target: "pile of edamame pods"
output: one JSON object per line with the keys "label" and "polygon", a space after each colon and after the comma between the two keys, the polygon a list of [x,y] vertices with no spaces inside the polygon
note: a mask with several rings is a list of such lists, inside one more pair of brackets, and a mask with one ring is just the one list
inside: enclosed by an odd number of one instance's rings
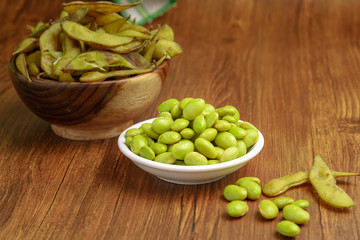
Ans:
{"label": "pile of edamame pods", "polygon": [[240,157],[246,154],[251,147],[257,142],[259,134],[255,126],[247,122],[243,122],[239,121],[240,115],[238,110],[233,106],[228,105],[217,109],[200,98],[192,98],[188,97],[181,100],[173,99],[169,99],[159,105],[158,109],[159,113],[158,117],[151,123],[145,123],[139,128],[128,130],[125,134],[126,140],[126,144],[132,152],[144,158],[158,162],[170,164],[185,165],[190,166],[215,164],[232,160]]}

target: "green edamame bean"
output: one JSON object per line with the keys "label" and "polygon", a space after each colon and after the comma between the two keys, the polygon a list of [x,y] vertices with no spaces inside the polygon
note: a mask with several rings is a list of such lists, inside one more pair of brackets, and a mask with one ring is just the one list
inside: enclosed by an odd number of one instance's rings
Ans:
{"label": "green edamame bean", "polygon": [[150,146],[156,155],[158,155],[164,152],[168,152],[167,151],[168,146],[165,144],[157,142]]}
{"label": "green edamame bean", "polygon": [[171,152],[165,152],[163,153],[162,153],[158,155],[154,158],[154,161],[162,163],[171,164],[175,163],[176,159],[172,154]]}
{"label": "green edamame bean", "polygon": [[176,159],[183,160],[184,160],[185,155],[190,152],[193,152],[194,150],[194,143],[189,140],[185,140],[187,139],[183,140],[182,140],[177,143],[173,145],[172,146],[171,151],[173,155]]}
{"label": "green edamame bean", "polygon": [[258,129],[252,124],[248,122],[239,122],[235,124],[239,125],[238,126],[246,130],[254,130],[258,131]]}
{"label": "green edamame bean", "polygon": [[136,135],[142,135],[144,133],[143,129],[139,128],[135,128],[131,129],[130,128],[127,132],[126,130],[125,137],[132,137]]}
{"label": "green edamame bean", "polygon": [[278,206],[277,208],[276,204],[272,201],[267,199],[263,199],[260,203],[258,207],[259,209],[260,214],[266,219],[275,219],[279,212]]}
{"label": "green edamame bean", "polygon": [[244,156],[247,152],[247,148],[245,142],[241,140],[238,140],[237,142],[237,146],[239,150],[239,155],[238,157]]}
{"label": "green edamame bean", "polygon": [[183,117],[186,119],[190,120],[194,120],[196,116],[198,116],[204,110],[205,106],[205,102],[203,99],[197,98],[198,99],[193,99],[191,100],[184,106],[183,111]]}
{"label": "green edamame bean", "polygon": [[219,160],[220,160],[221,157],[224,151],[225,150],[221,148],[216,146],[215,148],[217,152],[217,154],[216,159]]}
{"label": "green edamame bean", "polygon": [[257,142],[259,135],[258,136],[258,131],[252,130],[247,130],[247,134],[246,135],[242,140],[246,145],[247,148],[249,148],[255,144]]}
{"label": "green edamame bean", "polygon": [[222,155],[221,156],[220,161],[223,162],[229,161],[237,158],[239,154],[239,149],[236,147],[230,147],[226,149],[225,149]]}
{"label": "green edamame bean", "polygon": [[209,113],[216,111],[216,110],[213,105],[209,104],[205,104],[204,112],[205,111],[207,111]]}
{"label": "green edamame bean", "polygon": [[283,217],[287,220],[291,221],[297,224],[303,224],[309,221],[310,217],[309,213],[300,207],[293,204],[289,204],[291,205],[286,205],[283,209]]}
{"label": "green edamame bean", "polygon": [[293,201],[293,205],[295,205],[305,210],[306,209],[309,207],[309,202],[306,200],[298,200],[294,202]]}
{"label": "green edamame bean", "polygon": [[161,134],[165,132],[170,130],[172,125],[173,121],[171,118],[159,117],[161,118],[156,118],[152,123],[152,128],[156,133]]}
{"label": "green edamame bean", "polygon": [[255,177],[245,177],[238,179],[235,184],[239,186],[243,183],[241,182],[248,181],[252,181],[258,184],[262,183],[261,182],[261,180],[259,178]]}
{"label": "green edamame bean", "polygon": [[169,99],[165,101],[159,105],[158,110],[160,113],[163,112],[170,112],[172,107],[179,102],[177,99],[171,98],[173,99]]}
{"label": "green edamame bean", "polygon": [[234,116],[226,115],[221,119],[224,120],[230,123],[236,123],[237,121],[235,117]]}
{"label": "green edamame bean", "polygon": [[216,158],[217,154],[217,152],[215,148],[211,142],[203,138],[197,138],[195,141],[195,146],[198,151],[205,156],[212,159]]}
{"label": "green edamame bean", "polygon": [[174,165],[180,165],[184,166],[185,165],[184,161],[178,160],[177,159],[174,163]]}
{"label": "green edamame bean", "polygon": [[230,147],[237,146],[237,141],[236,139],[231,133],[227,132],[221,132],[216,136],[215,141],[214,139],[216,145],[224,149],[226,149]]}
{"label": "green edamame bean", "polygon": [[174,104],[170,111],[173,118],[174,119],[180,118],[182,115],[182,110],[179,105],[179,103],[175,104]]}
{"label": "green edamame bean", "polygon": [[203,115],[200,115],[196,116],[194,120],[192,125],[193,129],[195,132],[196,133],[202,133],[206,128],[206,123],[205,119]]}
{"label": "green edamame bean", "polygon": [[189,128],[184,128],[184,129],[180,131],[181,136],[185,139],[192,139],[195,135],[195,133],[193,129]]}
{"label": "green edamame bean", "polygon": [[227,131],[230,133],[235,136],[236,139],[238,140],[243,139],[246,135],[247,134],[246,130],[239,127],[233,126]]}
{"label": "green edamame bean", "polygon": [[216,120],[214,125],[212,126],[220,132],[228,131],[231,127],[231,125],[228,121],[224,120]]}
{"label": "green edamame bean", "polygon": [[187,98],[183,98],[179,103],[179,107],[183,110],[185,106],[189,101],[193,99],[194,98],[188,97]]}
{"label": "green edamame bean", "polygon": [[204,130],[199,136],[199,138],[203,138],[211,142],[212,141],[214,140],[217,135],[218,132],[217,131],[215,128],[208,128]]}
{"label": "green edamame bean", "polygon": [[247,181],[243,181],[240,185],[242,187],[246,189],[248,193],[247,199],[255,200],[259,198],[261,194],[261,189],[260,185],[255,182],[248,180]]}
{"label": "green edamame bean", "polygon": [[273,201],[279,209],[282,209],[287,205],[294,203],[294,199],[287,197],[280,197],[273,200]]}
{"label": "green edamame bean", "polygon": [[181,136],[178,132],[172,131],[168,131],[161,134],[158,139],[158,142],[166,144],[173,144],[179,142],[181,140]]}
{"label": "green edamame bean", "polygon": [[191,153],[187,153],[184,158],[184,161],[186,165],[196,166],[197,165],[207,165],[207,158],[203,155],[197,152],[189,152]]}
{"label": "green edamame bean", "polygon": [[229,185],[225,187],[224,192],[224,197],[229,201],[239,200],[243,200],[246,199],[247,195],[247,193],[246,189],[236,185]]}
{"label": "green edamame bean", "polygon": [[233,107],[235,106],[228,105],[224,107],[226,113],[228,113],[225,115],[230,115],[234,117],[235,118],[235,122],[238,122],[240,118],[240,115],[237,109],[238,108]]}
{"label": "green edamame bean", "polygon": [[148,142],[148,146],[150,146],[154,144],[156,142],[154,140],[145,134],[142,135],[145,136]]}
{"label": "green edamame bean", "polygon": [[244,216],[248,211],[249,210],[248,205],[245,201],[238,200],[234,200],[227,204],[227,212],[229,216],[237,218],[240,217]]}
{"label": "green edamame bean", "polygon": [[129,137],[125,137],[125,142],[126,146],[130,147],[131,141],[132,141],[132,137],[128,136]]}
{"label": "green edamame bean", "polygon": [[130,150],[139,156],[140,150],[143,146],[148,146],[148,142],[146,138],[142,135],[137,135],[133,137],[131,142],[130,145]]}
{"label": "green edamame bean", "polygon": [[139,155],[140,153],[140,156],[147,159],[152,160],[155,158],[155,154],[153,150],[148,146],[143,146],[140,150]]}
{"label": "green edamame bean", "polygon": [[284,220],[278,223],[276,228],[279,233],[285,236],[289,237],[293,237],[297,236],[300,232],[300,227],[296,224],[293,222],[286,220]]}
{"label": "green edamame bean", "polygon": [[171,128],[174,131],[179,132],[184,129],[188,127],[189,125],[189,120],[183,118],[179,118],[177,119],[172,123]]}
{"label": "green edamame bean", "polygon": [[159,135],[159,134],[155,132],[152,128],[152,123],[143,123],[141,126],[141,127],[146,135],[153,139],[158,139]]}
{"label": "green edamame bean", "polygon": [[219,160],[211,159],[209,160],[208,161],[207,165],[211,165],[220,163],[220,161]]}
{"label": "green edamame bean", "polygon": [[205,116],[206,125],[206,129],[207,128],[213,127],[213,126],[215,123],[219,118],[219,114],[215,111],[214,112],[210,112],[209,114]]}
{"label": "green edamame bean", "polygon": [[171,118],[172,119],[173,118],[171,113],[169,112],[161,112],[160,114],[159,112],[158,118],[163,117],[167,118]]}

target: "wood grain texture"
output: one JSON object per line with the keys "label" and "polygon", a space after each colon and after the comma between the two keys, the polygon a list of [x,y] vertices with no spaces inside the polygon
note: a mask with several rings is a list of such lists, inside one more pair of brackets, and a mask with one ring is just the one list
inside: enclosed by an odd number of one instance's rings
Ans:
{"label": "wood grain texture", "polygon": [[[223,188],[243,176],[258,176],[263,182],[293,172],[310,168],[316,155],[320,153],[332,170],[360,172],[360,41],[360,2],[331,0],[293,0],[252,1],[238,0],[220,1],[216,0],[200,1],[182,0],[172,9],[151,24],[155,25],[167,23],[174,29],[176,41],[182,46],[184,53],[173,59],[164,87],[155,103],[133,121],[137,122],[156,116],[156,106],[168,98],[199,97],[218,107],[230,104],[240,109],[241,119],[251,122],[261,130],[265,139],[265,146],[260,154],[239,171],[213,183],[195,186],[186,186],[167,183],[142,171],[118,151],[116,138],[93,141],[74,141],[61,138],[54,134],[47,123],[30,112],[17,95],[8,72],[7,64],[18,42],[28,34],[25,25],[56,18],[60,13],[61,1],[0,1],[1,22],[0,41],[3,47],[0,62],[0,239],[243,239],[286,239],[276,233],[276,225],[281,219],[281,214],[273,221],[263,220],[257,210],[258,201],[248,201],[250,211],[241,219],[230,219],[226,213],[226,202],[222,196]],[[326,206],[309,183],[296,187],[281,195],[310,201],[310,221],[302,226],[298,239],[360,239],[360,198],[359,177],[338,179],[338,184],[355,200],[355,208],[341,210]]]}

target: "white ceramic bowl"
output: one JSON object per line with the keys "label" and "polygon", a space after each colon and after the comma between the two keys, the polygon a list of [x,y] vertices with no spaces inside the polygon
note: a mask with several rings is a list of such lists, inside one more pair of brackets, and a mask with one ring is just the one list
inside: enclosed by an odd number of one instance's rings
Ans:
{"label": "white ceramic bowl", "polygon": [[262,150],[264,143],[264,138],[259,130],[259,137],[257,143],[249,150],[247,154],[239,158],[230,161],[212,165],[198,166],[189,166],[175,165],[156,162],[141,157],[133,153],[125,144],[125,132],[130,129],[134,128],[138,128],[144,123],[151,122],[156,118],[153,118],[136,124],[123,131],[118,139],[118,145],[122,153],[130,159],[135,164],[140,168],[149,173],[152,174],[165,181],[178,184],[184,184],[189,185],[209,183],[220,179],[227,175],[236,171],[242,167],[258,154]]}

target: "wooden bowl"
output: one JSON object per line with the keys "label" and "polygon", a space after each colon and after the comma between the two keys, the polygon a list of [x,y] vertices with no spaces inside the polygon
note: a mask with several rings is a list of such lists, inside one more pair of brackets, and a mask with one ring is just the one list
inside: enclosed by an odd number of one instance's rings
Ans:
{"label": "wooden bowl", "polygon": [[88,83],[78,82],[60,82],[53,80],[32,78],[31,82],[18,71],[15,65],[15,58],[13,57],[9,64],[9,69],[13,84],[19,96],[26,106],[35,114],[51,124],[51,128],[55,134],[68,139],[81,140],[89,140],[104,139],[119,136],[122,131],[133,124],[133,119],[137,117],[149,107],[156,99],[160,93],[168,71],[170,62],[166,61],[151,72],[124,79]]}

